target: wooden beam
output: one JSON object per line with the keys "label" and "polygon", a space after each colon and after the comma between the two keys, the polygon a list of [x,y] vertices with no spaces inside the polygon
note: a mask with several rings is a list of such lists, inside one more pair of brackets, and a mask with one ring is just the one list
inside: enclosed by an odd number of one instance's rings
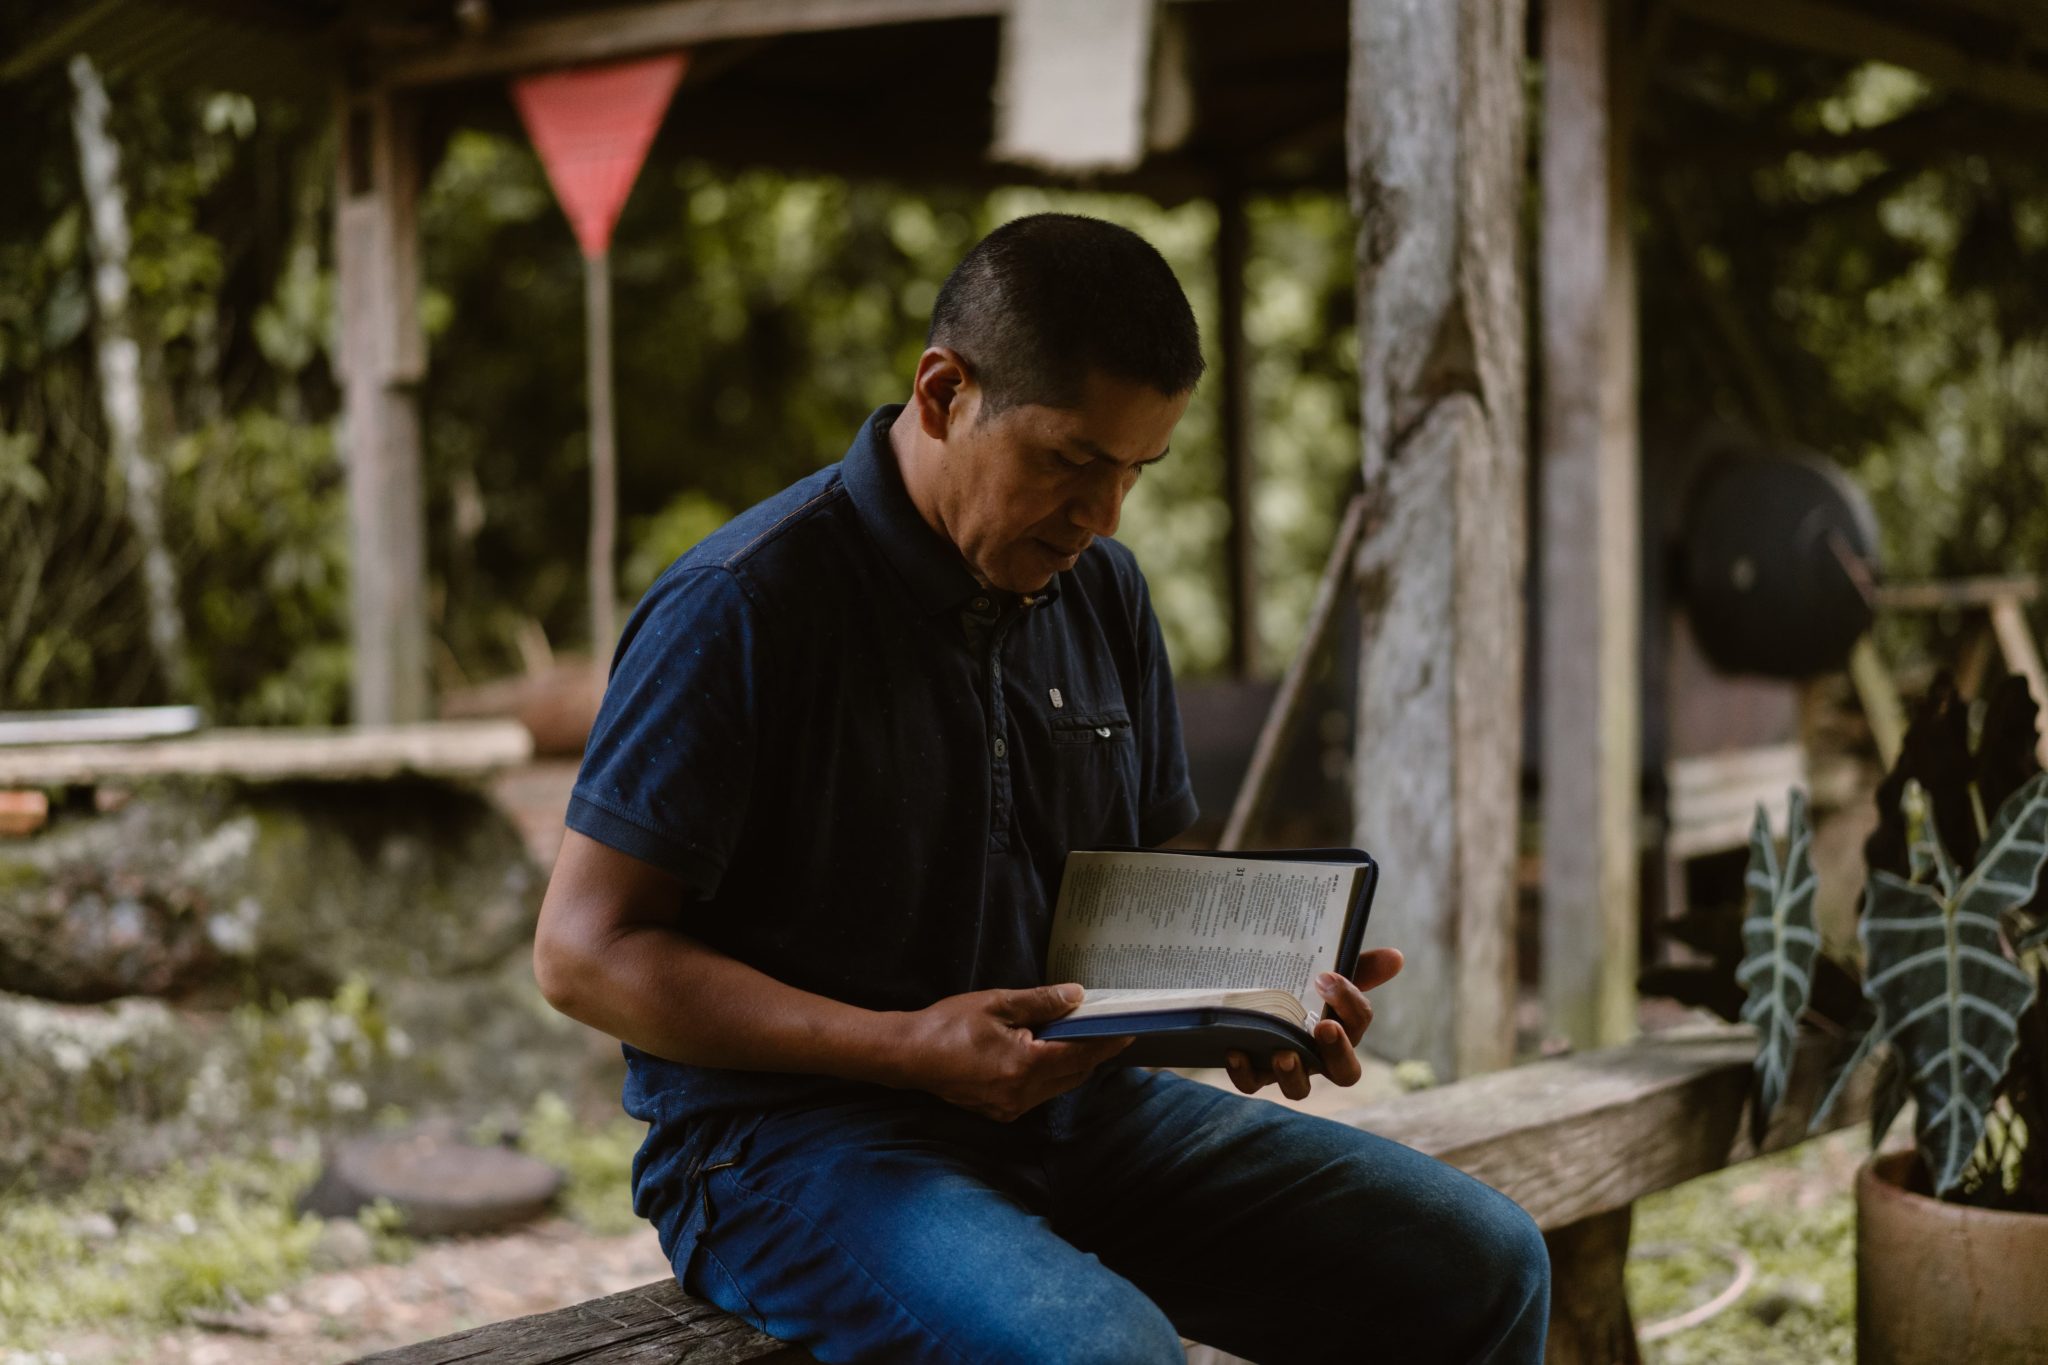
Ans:
{"label": "wooden beam", "polygon": [[[1328,1117],[1408,1145],[1457,1166],[1514,1198],[1547,1231],[1628,1206],[1641,1197],[1806,1140],[1808,1123],[1843,1046],[1815,1033],[1799,1038],[1786,1099],[1759,1144],[1750,1139],[1755,1035],[1745,1027],[1718,1027],[1694,1034],[1666,1034],[1617,1047],[1531,1063],[1500,1073],[1329,1113]],[[1830,1117],[1829,1129],[1852,1126],[1868,1116],[1872,1067],[1864,1067]]]}
{"label": "wooden beam", "polygon": [[1398,1008],[1383,1010],[1374,1039],[1395,1055],[1427,1059],[1441,1075],[1470,1074],[1505,1065],[1513,1054],[1515,864],[1521,749],[1526,433],[1518,211],[1522,196],[1524,5],[1521,0],[1353,0],[1348,152],[1353,201],[1358,221],[1361,438],[1364,486],[1383,509],[1356,566],[1363,623],[1354,781],[1357,840],[1391,869],[1374,914],[1374,940],[1407,952]]}
{"label": "wooden beam", "polygon": [[417,386],[425,368],[425,337],[419,321],[416,205],[421,179],[411,98],[386,91],[351,90],[338,101],[337,282],[351,539],[352,719],[360,725],[426,720],[430,713],[425,527]]}
{"label": "wooden beam", "polygon": [[365,1356],[356,1365],[461,1365],[486,1361],[496,1365],[598,1365],[814,1365],[809,1353],[782,1344],[710,1304],[685,1295],[673,1278],[559,1310],[488,1324],[440,1338]]}
{"label": "wooden beam", "polygon": [[1542,962],[1545,1032],[1582,1047],[1623,1041],[1635,1032],[1638,943],[1637,842],[1640,754],[1640,582],[1635,289],[1627,187],[1628,122],[1611,75],[1627,71],[1611,58],[1610,0],[1547,0],[1542,30],[1544,116],[1541,147],[1540,334],[1543,377],[1540,474],[1541,613]]}
{"label": "wooden beam", "polygon": [[375,60],[373,68],[378,81],[397,88],[502,76],[532,70],[624,59],[703,43],[916,22],[1002,16],[1008,9],[1007,0],[665,0],[499,25],[481,35],[454,38],[428,49],[388,51]]}
{"label": "wooden beam", "polygon": [[506,719],[330,729],[224,728],[179,738],[0,747],[0,788],[49,788],[131,782],[163,778],[222,778],[248,782],[381,779],[409,773],[440,777],[478,777],[526,762],[533,755],[532,739],[523,725]]}
{"label": "wooden beam", "polygon": [[1988,55],[1972,52],[1948,38],[1891,18],[1869,15],[1850,5],[1816,0],[1671,0],[1673,7],[1702,22],[1775,43],[1855,61],[1880,61],[1911,70],[1969,97],[2034,113],[2048,112],[2048,73],[2035,66],[2009,60],[2009,54]]}
{"label": "wooden beam", "polygon": [[1257,586],[1253,530],[1253,479],[1251,371],[1244,329],[1245,270],[1249,254],[1249,228],[1244,192],[1227,178],[1216,197],[1217,229],[1215,252],[1218,297],[1217,348],[1220,387],[1218,398],[1225,495],[1230,514],[1226,532],[1225,554],[1230,626],[1228,665],[1235,677],[1248,678],[1257,666]]}

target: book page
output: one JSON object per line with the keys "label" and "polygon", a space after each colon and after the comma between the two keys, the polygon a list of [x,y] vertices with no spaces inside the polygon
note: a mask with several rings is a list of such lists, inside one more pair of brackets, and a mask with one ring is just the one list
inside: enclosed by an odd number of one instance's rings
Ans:
{"label": "book page", "polygon": [[1297,996],[1282,990],[1147,989],[1091,988],[1083,1002],[1064,1018],[1078,1019],[1155,1010],[1190,1009],[1218,1007],[1257,1010],[1305,1030],[1314,1022]]}
{"label": "book page", "polygon": [[1346,913],[1360,869],[1356,865],[1224,858],[1167,853],[1076,852],[1068,855],[1049,941],[1048,981],[1077,981],[1091,991],[1262,989],[1285,991],[1300,1001],[1308,1018],[1318,1018],[1324,1005],[1310,984],[1318,972],[1335,967]]}

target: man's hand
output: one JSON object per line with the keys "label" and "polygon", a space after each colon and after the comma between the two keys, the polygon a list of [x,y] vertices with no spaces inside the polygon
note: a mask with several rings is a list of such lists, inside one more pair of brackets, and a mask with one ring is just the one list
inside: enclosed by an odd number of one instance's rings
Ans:
{"label": "man's hand", "polygon": [[1128,1046],[1130,1038],[1045,1043],[1033,1037],[1029,1026],[1055,1020],[1070,1012],[1084,996],[1081,986],[1068,984],[1025,989],[981,991],[949,997],[907,1016],[902,1084],[928,1091],[953,1104],[1001,1122],[1011,1122],[1039,1104],[1080,1084],[1096,1067]]}
{"label": "man's hand", "polygon": [[[1380,948],[1361,953],[1350,981],[1333,972],[1324,973],[1314,983],[1335,1017],[1317,1021],[1312,1030],[1326,1077],[1339,1086],[1354,1085],[1363,1072],[1355,1048],[1373,1020],[1373,1007],[1364,993],[1392,979],[1402,969],[1404,958],[1398,949]],[[1294,1051],[1273,1052],[1263,1067],[1254,1068],[1245,1053],[1231,1053],[1226,1064],[1231,1081],[1241,1092],[1251,1094],[1276,1081],[1287,1098],[1299,1100],[1310,1094],[1311,1077]]]}

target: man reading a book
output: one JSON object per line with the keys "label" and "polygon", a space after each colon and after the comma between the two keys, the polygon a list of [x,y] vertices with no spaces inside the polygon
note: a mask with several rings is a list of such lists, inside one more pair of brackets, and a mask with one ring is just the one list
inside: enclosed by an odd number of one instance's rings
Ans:
{"label": "man reading a book", "polygon": [[[1039,1041],[1031,1030],[1072,1010],[1081,988],[1044,980],[1046,941],[1064,859],[1071,848],[1159,845],[1195,819],[1171,675],[1143,575],[1114,535],[1126,493],[1168,450],[1203,365],[1193,313],[1165,261],[1135,234],[1093,219],[1047,213],[1010,222],[975,247],[942,287],[907,401],[871,415],[842,459],[743,514],[678,560],[640,602],[624,633],[578,780],[536,939],[536,974],[551,1003],[625,1043],[627,1109],[650,1126],[633,1170],[635,1209],[653,1222],[684,1288],[829,1361],[1159,1363],[1183,1360],[1182,1335],[1261,1361],[1538,1362],[1548,1304],[1548,1256],[1532,1221],[1507,1198],[1444,1164],[1368,1133],[1170,1074],[1115,1064],[1122,1040]],[[1331,1009],[1313,1038],[1330,1081],[1354,1083],[1371,990],[1399,971],[1399,953],[1381,948],[1315,983]],[[1309,1069],[1286,1053],[1230,1059],[1237,1089],[1308,1093]]]}

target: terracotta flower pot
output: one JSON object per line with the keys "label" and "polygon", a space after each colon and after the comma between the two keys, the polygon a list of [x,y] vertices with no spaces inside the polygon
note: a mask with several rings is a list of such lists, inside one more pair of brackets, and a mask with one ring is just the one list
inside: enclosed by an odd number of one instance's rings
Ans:
{"label": "terracotta flower pot", "polygon": [[2048,1360],[2048,1279],[2048,1214],[1991,1211],[1943,1202],[1928,1194],[1913,1151],[1880,1154],[1863,1164],[1856,1179],[1858,1365],[2004,1365]]}

